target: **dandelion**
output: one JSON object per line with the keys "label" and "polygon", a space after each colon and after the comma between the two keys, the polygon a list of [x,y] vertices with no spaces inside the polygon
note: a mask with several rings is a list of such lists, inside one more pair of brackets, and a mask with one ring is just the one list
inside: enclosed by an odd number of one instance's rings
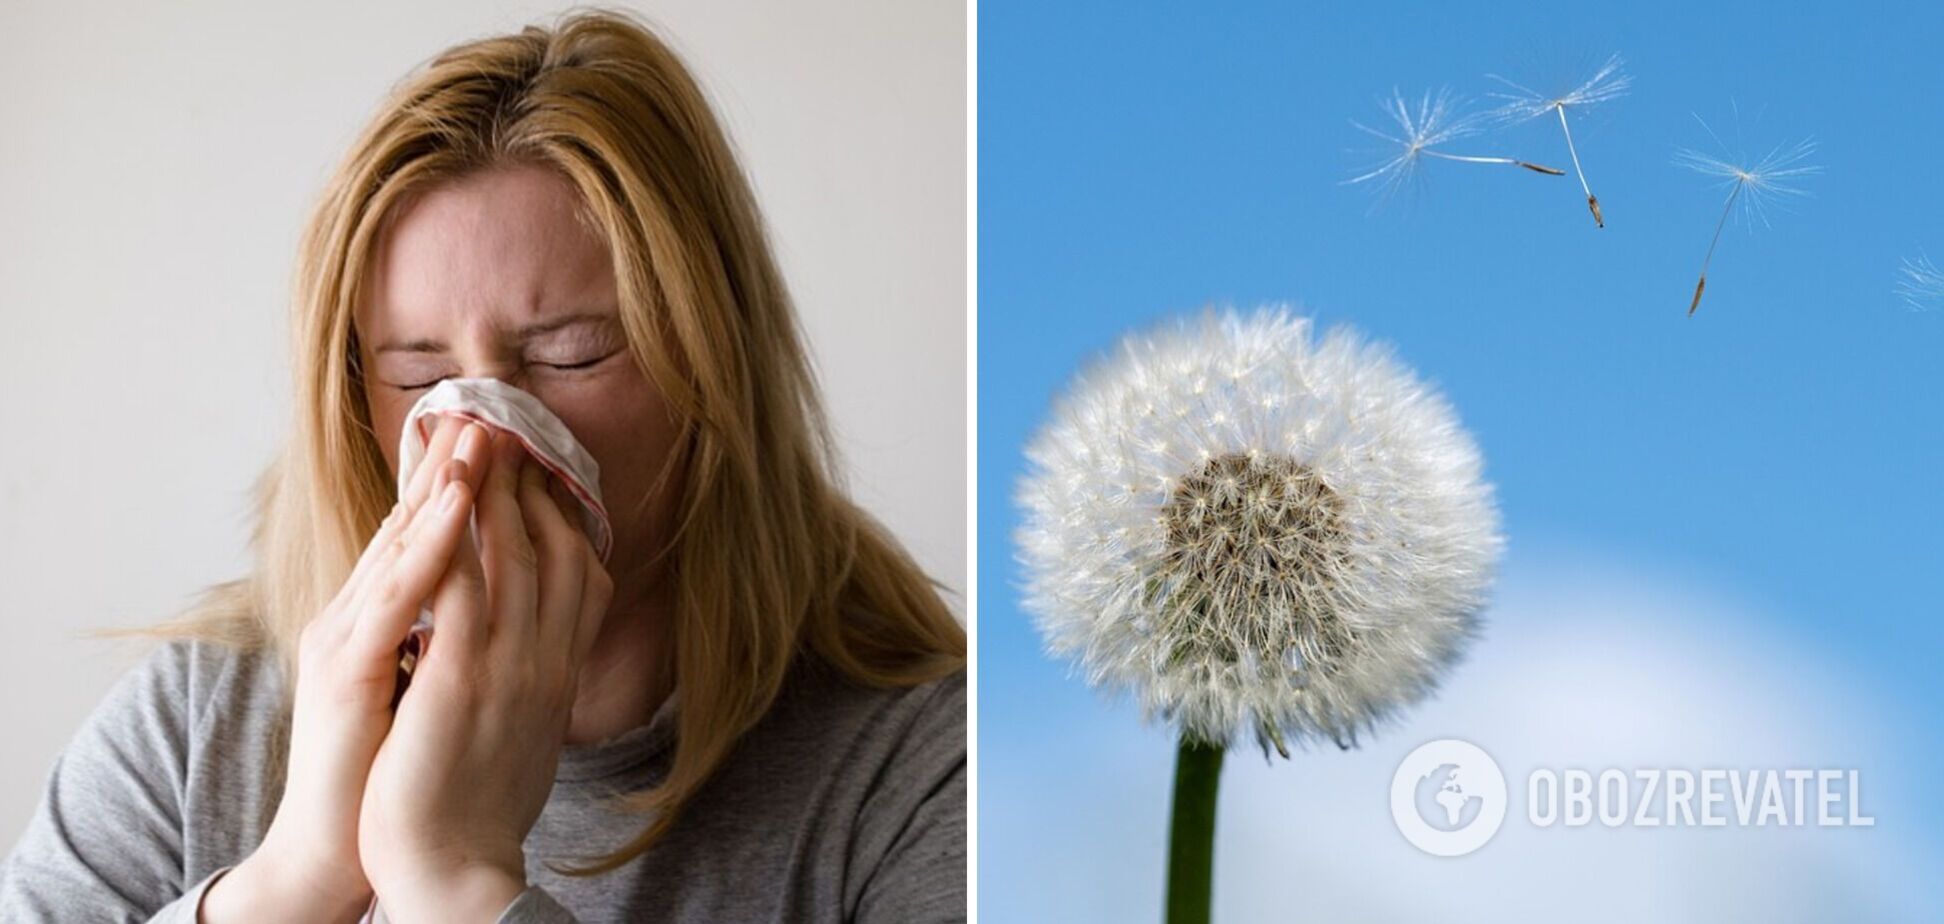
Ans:
{"label": "dandelion", "polygon": [[1604,223],[1599,201],[1587,182],[1571,133],[1567,110],[1571,108],[1585,108],[1623,96],[1631,83],[1631,77],[1622,71],[1620,57],[1614,54],[1588,79],[1565,94],[1551,95],[1536,91],[1496,75],[1486,76],[1513,89],[1515,93],[1493,93],[1493,97],[1507,101],[1494,113],[1505,120],[1521,122],[1555,113],[1561,126],[1574,168],[1597,226],[1603,229]]}
{"label": "dandelion", "polygon": [[1498,516],[1479,451],[1444,398],[1381,347],[1342,327],[1315,341],[1310,322],[1279,308],[1246,314],[1211,311],[1135,334],[1078,376],[1027,449],[1028,469],[1017,489],[1024,516],[1016,537],[1024,574],[1024,602],[1052,654],[1072,659],[1096,688],[1135,695],[1147,721],[1165,720],[1179,731],[1168,893],[1169,921],[1206,921],[1216,783],[1223,753],[1237,732],[1251,731],[1265,754],[1317,739],[1349,747],[1359,735],[1429,694],[1472,637],[1501,546]]}
{"label": "dandelion", "polygon": [[1448,153],[1438,149],[1441,145],[1481,133],[1483,126],[1482,119],[1475,114],[1462,114],[1448,90],[1440,89],[1434,93],[1427,91],[1414,107],[1397,91],[1380,105],[1397,126],[1395,134],[1351,121],[1353,126],[1384,141],[1395,149],[1394,153],[1344,183],[1353,184],[1376,181],[1386,197],[1416,178],[1421,159],[1427,157],[1467,163],[1510,165],[1549,175],[1564,175],[1562,170],[1508,157]]}
{"label": "dandelion", "polygon": [[1944,271],[1940,271],[1926,255],[1915,258],[1908,258],[1904,260],[1896,292],[1912,310],[1927,310],[1944,302]]}
{"label": "dandelion", "polygon": [[[1703,262],[1687,315],[1692,316],[1703,296],[1709,265],[1729,216],[1740,206],[1744,220],[1751,224],[1757,220],[1768,226],[1768,208],[1780,200],[1805,194],[1793,183],[1801,178],[1820,172],[1820,167],[1803,163],[1816,147],[1812,141],[1806,140],[1791,144],[1778,146],[1751,166],[1745,158],[1731,160],[1713,157],[1686,148],[1676,153],[1676,164],[1723,181],[1730,189]],[[1725,151],[1726,147],[1706,122],[1695,117]]]}

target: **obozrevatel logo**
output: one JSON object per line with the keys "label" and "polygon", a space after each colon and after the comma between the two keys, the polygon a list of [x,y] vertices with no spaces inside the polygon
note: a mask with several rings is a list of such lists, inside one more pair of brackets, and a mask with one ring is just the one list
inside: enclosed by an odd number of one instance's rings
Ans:
{"label": "obozrevatel logo", "polygon": [[1390,796],[1392,817],[1402,835],[1419,849],[1436,856],[1453,857],[1475,852],[1495,835],[1504,821],[1508,805],[1506,782],[1498,765],[1486,752],[1471,743],[1456,739],[1440,739],[1421,745],[1404,758],[1393,778]]}

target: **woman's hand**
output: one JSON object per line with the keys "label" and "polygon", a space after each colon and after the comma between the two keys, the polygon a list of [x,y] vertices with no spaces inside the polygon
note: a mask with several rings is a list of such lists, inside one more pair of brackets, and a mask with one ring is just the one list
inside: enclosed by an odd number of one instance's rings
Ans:
{"label": "woman's hand", "polygon": [[550,794],[584,659],[597,635],[612,593],[612,583],[586,538],[569,520],[549,486],[547,473],[513,437],[496,433],[476,502],[478,550],[466,535],[433,596],[434,630],[371,769],[358,826],[359,855],[389,917],[400,920],[464,919],[458,904],[471,898],[489,921],[526,886],[523,844]]}
{"label": "woman's hand", "polygon": [[426,598],[431,597],[465,535],[472,506],[466,481],[469,468],[487,461],[487,431],[452,418],[442,419],[406,492],[372,538],[336,598],[300,632],[286,787],[277,812],[258,850],[214,883],[203,900],[201,920],[209,924],[231,920],[261,920],[265,907],[276,907],[279,920],[348,920],[363,910],[372,895],[359,857],[359,815],[370,767],[394,721],[391,707],[398,679],[399,647]]}

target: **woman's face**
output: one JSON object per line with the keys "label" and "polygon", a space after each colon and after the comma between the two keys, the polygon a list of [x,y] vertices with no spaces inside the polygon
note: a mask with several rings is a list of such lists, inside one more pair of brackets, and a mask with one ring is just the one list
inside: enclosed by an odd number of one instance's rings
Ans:
{"label": "woman's face", "polygon": [[615,604],[638,600],[646,587],[631,587],[629,570],[657,551],[666,539],[681,478],[676,474],[644,511],[643,504],[678,432],[662,394],[632,361],[620,323],[615,275],[605,240],[574,220],[577,192],[563,177],[543,167],[519,166],[480,172],[427,192],[406,204],[378,244],[374,270],[356,318],[370,417],[394,477],[401,427],[410,409],[440,378],[493,376],[533,394],[564,422],[599,465],[602,496],[613,520],[614,544],[608,568],[616,576]]}

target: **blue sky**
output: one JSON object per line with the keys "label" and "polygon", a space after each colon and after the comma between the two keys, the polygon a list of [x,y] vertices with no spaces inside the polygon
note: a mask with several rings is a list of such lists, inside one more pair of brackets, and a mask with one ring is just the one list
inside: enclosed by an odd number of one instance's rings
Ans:
{"label": "blue sky", "polygon": [[[1292,302],[1323,324],[1350,322],[1445,388],[1482,444],[1510,539],[1499,601],[1474,663],[1461,666],[1440,701],[1365,749],[1382,769],[1430,736],[1468,736],[1535,765],[1589,759],[1570,716],[1522,717],[1513,690],[1607,646],[1642,647],[1631,669],[1562,674],[1614,731],[1608,760],[1820,761],[1867,768],[1879,827],[1749,845],[1677,831],[1609,846],[1669,901],[1741,898],[1750,857],[1775,844],[1804,865],[1779,894],[1801,916],[1866,888],[1938,900],[1892,859],[1944,854],[1944,797],[1920,784],[1944,764],[1944,311],[1910,312],[1893,293],[1900,261],[1944,250],[1944,7],[1790,10],[1753,5],[1233,5],[1189,17],[1180,7],[992,2],[979,5],[979,540],[981,910],[988,920],[1157,917],[1158,881],[1127,878],[1126,863],[1158,875],[1172,743],[1043,656],[1017,606],[1013,493],[1022,447],[1067,376],[1124,330],[1209,303]],[[1377,124],[1379,98],[1444,86],[1476,99],[1494,89],[1487,72],[1546,87],[1623,57],[1634,86],[1627,96],[1574,119],[1581,157],[1608,226],[1595,229],[1572,178],[1429,162],[1423,194],[1373,210],[1372,192],[1341,184],[1369,159],[1370,141],[1348,123]],[[1358,804],[1362,779],[1380,796],[1389,772],[1305,754],[1268,769],[1252,754],[1232,762],[1218,848],[1217,911],[1245,921],[1254,900],[1236,837],[1294,856],[1318,846],[1300,827],[1308,803]],[[1769,227],[1731,225],[1714,259],[1706,301],[1684,316],[1725,189],[1671,163],[1679,147],[1721,154],[1695,116],[1750,153],[1811,137],[1818,174]],[[1433,868],[1351,816],[1363,892],[1340,885],[1343,909],[1459,870],[1475,881],[1515,889],[1511,868],[1535,855],[1500,846]],[[1556,123],[1537,121],[1486,135],[1464,149],[1569,166]],[[1714,701],[1642,712],[1668,690]],[[1251,834],[1250,819],[1288,810],[1290,828]],[[1679,876],[1652,856],[1694,854]],[[1781,722],[1799,735],[1738,734]]]}

